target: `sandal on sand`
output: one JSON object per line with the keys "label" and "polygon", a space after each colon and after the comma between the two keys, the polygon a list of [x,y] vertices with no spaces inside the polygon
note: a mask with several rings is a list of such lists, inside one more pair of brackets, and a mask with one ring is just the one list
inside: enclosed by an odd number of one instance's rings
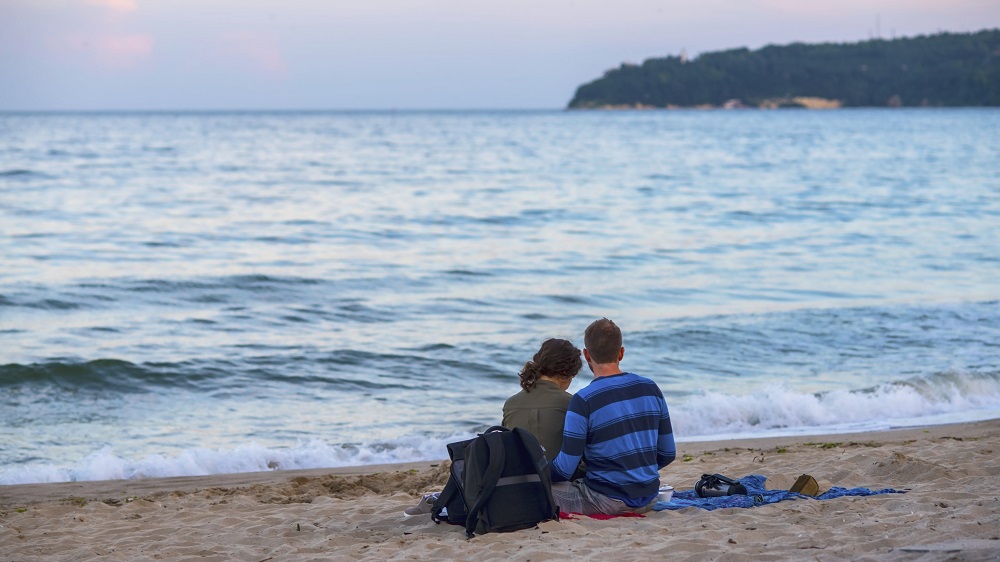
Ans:
{"label": "sandal on sand", "polygon": [[795,482],[789,490],[789,492],[800,493],[800,494],[814,497],[818,495],[819,489],[818,483],[812,475],[802,474]]}

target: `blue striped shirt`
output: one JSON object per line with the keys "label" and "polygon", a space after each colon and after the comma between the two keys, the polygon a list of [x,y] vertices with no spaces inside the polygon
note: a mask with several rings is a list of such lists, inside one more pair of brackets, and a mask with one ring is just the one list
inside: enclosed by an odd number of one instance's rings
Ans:
{"label": "blue striped shirt", "polygon": [[551,464],[552,481],[568,481],[582,457],[586,464],[586,484],[596,492],[623,501],[630,507],[644,506],[656,497],[659,486],[659,470],[674,460],[676,449],[667,406],[659,387],[650,380],[630,372],[597,378],[570,399],[565,421],[561,451]]}

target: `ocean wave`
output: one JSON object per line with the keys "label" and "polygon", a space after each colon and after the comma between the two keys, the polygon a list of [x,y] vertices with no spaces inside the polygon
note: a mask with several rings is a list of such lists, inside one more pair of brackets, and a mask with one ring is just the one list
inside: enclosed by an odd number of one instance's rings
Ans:
{"label": "ocean wave", "polygon": [[805,393],[780,384],[768,385],[744,396],[709,391],[696,394],[670,405],[673,426],[677,435],[689,440],[776,435],[793,435],[874,430],[965,421],[1000,418],[1000,372],[976,373],[946,372],[887,383],[864,389]]}
{"label": "ocean wave", "polygon": [[277,276],[253,274],[249,275],[236,275],[213,278],[181,280],[163,279],[146,279],[129,281],[122,284],[126,290],[138,292],[186,292],[192,290],[231,290],[256,292],[261,291],[279,291],[289,287],[318,285],[325,282],[320,279],[292,276]]}
{"label": "ocean wave", "polygon": [[[378,353],[347,349],[311,353],[295,352],[242,357],[238,359],[221,359],[139,363],[109,358],[78,362],[63,358],[41,363],[0,365],[0,388],[23,388],[29,386],[53,386],[58,388],[124,394],[146,393],[168,388],[217,394],[235,392],[251,396],[261,388],[279,386],[295,388],[319,386],[344,392],[401,389],[423,385],[432,372],[450,368],[466,372],[476,366],[470,363],[445,360],[432,361],[420,355]],[[484,376],[497,373],[479,365]],[[408,371],[407,366],[424,365],[425,369]]]}
{"label": "ocean wave", "polygon": [[19,301],[0,295],[0,306],[11,307],[20,307],[44,310],[64,311],[80,309],[84,307],[83,303],[50,298],[45,298],[37,300],[21,300]]}
{"label": "ocean wave", "polygon": [[402,314],[398,307],[374,306],[368,302],[371,292],[381,289],[394,290],[413,284],[410,280],[386,277],[381,278],[357,277],[333,281],[309,277],[258,275],[232,275],[230,276],[179,278],[132,278],[88,280],[62,286],[27,284],[9,288],[0,295],[0,306],[50,311],[102,309],[116,311],[146,306],[203,310],[207,308],[217,309],[224,305],[239,306],[269,314],[272,305],[283,304],[313,316],[331,320],[368,323],[395,322]]}
{"label": "ocean wave", "polygon": [[69,310],[99,307],[114,307],[115,303],[122,303],[133,308],[139,299],[160,303],[164,302],[164,297],[174,296],[177,303],[226,303],[232,301],[244,302],[246,294],[256,296],[263,294],[294,301],[299,295],[296,290],[328,283],[324,280],[304,277],[257,275],[233,275],[219,277],[144,279],[119,279],[81,282],[65,286],[25,285],[0,297],[0,306],[20,307],[47,310]]}
{"label": "ocean wave", "polygon": [[8,169],[6,170],[0,170],[0,178],[21,178],[42,177],[46,177],[46,175],[42,173],[26,169]]}
{"label": "ocean wave", "polygon": [[185,450],[174,456],[156,454],[138,458],[130,458],[111,447],[104,447],[92,453],[73,465],[37,464],[17,466],[0,471],[0,485],[105,480],[128,480],[132,479],[204,475],[384,464],[439,460],[446,458],[446,444],[474,437],[474,433],[453,433],[430,436],[413,434],[388,442],[361,444],[330,444],[317,439],[300,442],[289,448],[271,448],[252,443],[229,449],[194,448]]}
{"label": "ocean wave", "polygon": [[194,370],[186,369],[180,364],[141,365],[115,359],[99,359],[85,362],[59,361],[30,364],[9,364],[0,366],[0,387],[21,387],[25,385],[52,385],[62,388],[80,389],[84,388],[110,392],[131,393],[149,392],[158,386],[193,387],[213,375],[212,370],[200,369]]}
{"label": "ocean wave", "polygon": [[[859,390],[804,393],[777,384],[744,396],[710,392],[671,402],[671,417],[680,449],[688,441],[773,436],[797,436],[868,431],[1000,418],[1000,373],[945,373],[899,381]],[[266,447],[253,442],[217,449],[190,447],[174,455],[156,454],[133,458],[110,446],[101,447],[75,463],[61,465],[33,462],[0,468],[0,485],[29,483],[184,476],[366,465],[441,460],[446,457],[446,444],[475,436],[473,431],[458,431],[450,433],[413,432],[390,440],[365,442],[331,443],[318,439],[303,440],[290,447]]]}

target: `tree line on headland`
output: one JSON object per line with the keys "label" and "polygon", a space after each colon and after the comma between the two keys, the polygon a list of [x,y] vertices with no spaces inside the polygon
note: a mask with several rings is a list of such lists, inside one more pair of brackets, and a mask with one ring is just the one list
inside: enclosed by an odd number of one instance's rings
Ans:
{"label": "tree line on headland", "polygon": [[854,43],[792,44],[751,50],[744,48],[705,53],[690,61],[682,55],[648,59],[640,65],[624,64],[608,71],[600,78],[579,87],[569,105],[570,109],[607,108],[746,107],[809,107],[816,108],[890,106],[1000,106],[1000,28],[972,33],[946,33],[888,40],[876,39]]}

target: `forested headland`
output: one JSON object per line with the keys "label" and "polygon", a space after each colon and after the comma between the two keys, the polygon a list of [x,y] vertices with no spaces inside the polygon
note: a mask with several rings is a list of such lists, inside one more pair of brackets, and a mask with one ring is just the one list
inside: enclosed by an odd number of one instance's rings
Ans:
{"label": "forested headland", "polygon": [[744,48],[705,53],[691,60],[682,55],[648,59],[640,65],[627,63],[605,72],[604,76],[579,87],[569,105],[571,109],[604,108],[755,107],[810,107],[817,108],[891,106],[1000,106],[1000,28],[972,33],[949,33],[893,39],[875,39],[853,43],[792,44],[780,46],[768,46],[755,50]]}

